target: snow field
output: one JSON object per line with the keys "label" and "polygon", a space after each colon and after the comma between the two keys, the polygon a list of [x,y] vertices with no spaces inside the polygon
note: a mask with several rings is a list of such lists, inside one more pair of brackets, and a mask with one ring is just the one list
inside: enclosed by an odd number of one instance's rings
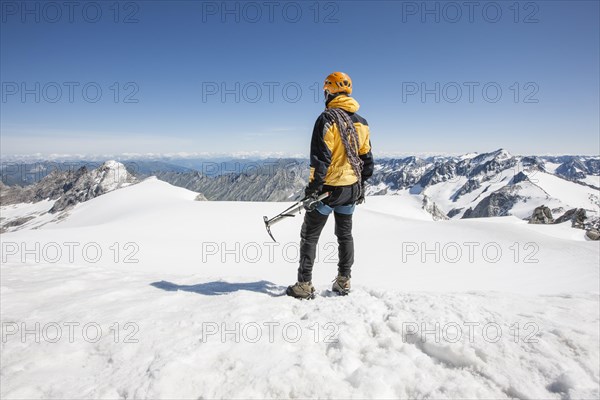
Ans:
{"label": "snow field", "polygon": [[[599,398],[599,244],[584,239],[583,232],[562,225],[536,227],[514,217],[434,222],[420,207],[420,197],[407,194],[372,198],[357,209],[355,221],[356,261],[351,296],[333,298],[328,289],[336,272],[335,251],[332,219],[325,228],[313,280],[319,293],[314,301],[301,301],[281,295],[295,279],[294,243],[299,241],[300,216],[272,227],[279,244],[271,244],[262,222],[262,215],[274,216],[289,203],[195,202],[195,193],[151,179],[77,205],[64,220],[51,222],[41,227],[2,234],[1,296],[2,399],[59,398],[517,398]],[[76,243],[71,261],[66,243]],[[64,252],[58,261],[51,260],[56,249]],[[99,248],[103,255],[95,261],[93,250]],[[264,253],[258,258],[250,251],[258,249]],[[88,244],[91,254],[81,251]]]}

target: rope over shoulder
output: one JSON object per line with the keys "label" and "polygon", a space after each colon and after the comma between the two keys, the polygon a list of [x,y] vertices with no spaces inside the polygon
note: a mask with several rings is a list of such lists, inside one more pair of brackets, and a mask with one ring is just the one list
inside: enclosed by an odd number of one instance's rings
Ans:
{"label": "rope over shoulder", "polygon": [[[344,146],[347,158],[360,184],[362,174],[363,162],[359,156],[359,151],[360,145],[357,131],[349,115],[343,110],[339,108],[329,108],[325,110],[325,116],[333,123],[337,125],[342,142]],[[359,184],[359,196],[362,195],[362,185]]]}

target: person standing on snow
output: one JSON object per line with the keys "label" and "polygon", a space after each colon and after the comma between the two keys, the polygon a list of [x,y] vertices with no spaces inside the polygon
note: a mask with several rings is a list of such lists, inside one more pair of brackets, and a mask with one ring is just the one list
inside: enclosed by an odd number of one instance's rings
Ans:
{"label": "person standing on snow", "polygon": [[371,148],[369,127],[367,121],[356,113],[359,108],[358,102],[350,96],[352,92],[352,81],[346,73],[334,72],[325,79],[324,90],[326,109],[318,118],[313,129],[310,154],[310,172],[309,183],[305,191],[305,196],[315,198],[328,191],[329,196],[317,204],[313,210],[307,210],[301,230],[300,255],[297,283],[288,287],[286,293],[290,296],[306,299],[313,298],[315,289],[312,284],[312,272],[319,237],[329,215],[333,212],[335,220],[335,233],[338,243],[338,274],[334,281],[332,290],[341,295],[347,295],[350,289],[351,268],[354,262],[354,246],[352,234],[352,216],[356,204],[361,204],[364,200],[364,183],[373,174],[374,164]]}

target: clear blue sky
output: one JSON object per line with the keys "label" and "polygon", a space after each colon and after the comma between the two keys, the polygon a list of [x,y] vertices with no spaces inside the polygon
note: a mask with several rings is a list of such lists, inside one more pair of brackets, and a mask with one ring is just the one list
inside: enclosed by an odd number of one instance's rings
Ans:
{"label": "clear blue sky", "polygon": [[[209,2],[181,1],[79,2],[71,9],[60,3],[2,1],[1,50],[2,111],[1,116],[1,154],[60,153],[99,154],[197,152],[278,152],[306,155],[314,121],[323,108],[320,86],[327,73],[338,70],[348,73],[354,80],[354,97],[361,103],[360,113],[370,122],[375,153],[446,153],[481,152],[503,147],[514,153],[529,154],[563,153],[600,154],[599,101],[599,1],[475,2],[472,9],[460,2],[347,1],[331,2]],[[221,97],[222,86],[234,91],[238,84],[239,103],[234,92]],[[502,98],[493,103],[498,88],[502,89]],[[422,101],[422,85],[431,90]],[[94,103],[97,88],[102,89],[102,96]],[[138,103],[124,102],[127,95]],[[297,100],[297,87],[303,92]]]}

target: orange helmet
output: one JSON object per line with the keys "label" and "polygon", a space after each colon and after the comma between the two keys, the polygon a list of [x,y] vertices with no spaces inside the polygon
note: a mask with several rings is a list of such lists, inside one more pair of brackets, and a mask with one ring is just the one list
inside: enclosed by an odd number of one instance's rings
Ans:
{"label": "orange helmet", "polygon": [[352,94],[352,81],[350,77],[346,74],[342,72],[334,72],[327,76],[324,82],[323,90],[331,94],[341,93],[343,92],[348,94]]}

